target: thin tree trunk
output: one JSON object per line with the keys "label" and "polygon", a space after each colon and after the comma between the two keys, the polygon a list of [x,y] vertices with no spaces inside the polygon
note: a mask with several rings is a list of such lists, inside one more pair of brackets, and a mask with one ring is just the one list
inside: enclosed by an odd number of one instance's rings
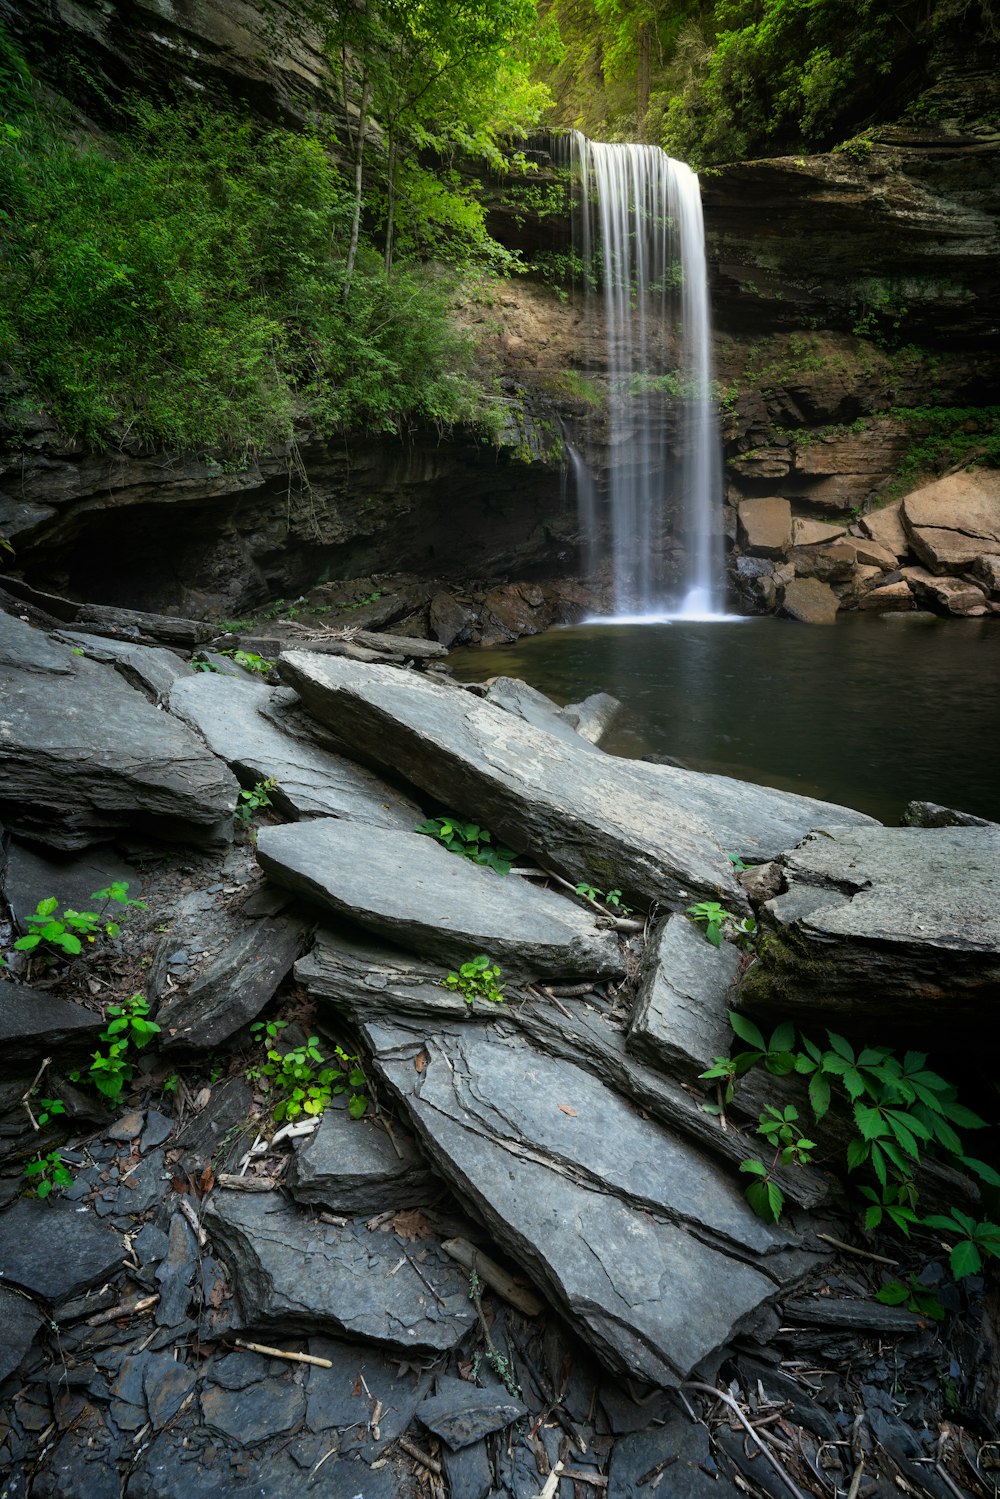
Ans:
{"label": "thin tree trunk", "polygon": [[385,268],[387,276],[391,271],[393,256],[394,222],[396,190],[397,155],[397,144],[394,130],[390,134],[387,152],[387,170],[388,174],[387,191],[385,257]]}
{"label": "thin tree trunk", "polygon": [[367,123],[367,117],[371,94],[370,74],[366,68],[363,76],[357,133],[355,144],[355,170],[354,197],[350,241],[345,271],[344,294],[345,301],[349,294],[355,266],[359,239],[363,189],[363,168]]}

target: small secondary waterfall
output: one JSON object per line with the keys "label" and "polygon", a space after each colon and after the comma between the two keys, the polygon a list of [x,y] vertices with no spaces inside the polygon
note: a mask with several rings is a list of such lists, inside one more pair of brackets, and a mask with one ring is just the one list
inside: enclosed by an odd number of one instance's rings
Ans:
{"label": "small secondary waterfall", "polygon": [[[717,614],[723,560],[717,522],[721,497],[721,454],[712,377],[710,315],[699,182],[692,170],[654,146],[596,144],[574,130],[571,148],[583,189],[581,247],[589,286],[603,287],[608,358],[610,464],[607,526],[613,570],[615,614],[628,616]],[[669,597],[665,566],[667,533],[681,530],[689,565],[679,596]],[[582,484],[577,473],[581,524],[591,556],[597,552],[599,517],[589,473]],[[663,334],[676,310],[676,352],[671,359]],[[668,441],[667,411],[672,403],[678,414],[674,442]]]}

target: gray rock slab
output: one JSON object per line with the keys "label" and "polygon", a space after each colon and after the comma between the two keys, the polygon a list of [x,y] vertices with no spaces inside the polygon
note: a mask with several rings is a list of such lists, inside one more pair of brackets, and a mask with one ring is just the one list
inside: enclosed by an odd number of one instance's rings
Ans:
{"label": "gray rock slab", "polygon": [[439,1190],[440,1185],[406,1130],[394,1125],[392,1138],[374,1119],[352,1119],[345,1108],[327,1108],[316,1130],[301,1142],[285,1175],[292,1196],[299,1202],[320,1204],[334,1213],[352,1215],[418,1206]]}
{"label": "gray rock slab", "polygon": [[73,850],[110,839],[119,829],[154,832],[177,841],[203,839],[234,811],[238,786],[228,769],[181,722],[158,710],[111,668],[86,660],[48,642],[51,649],[62,651],[70,669],[66,675],[0,667],[0,815],[11,831],[54,848]]}
{"label": "gray rock slab", "polygon": [[[699,1152],[647,1119],[594,1076],[568,1062],[545,1055],[505,1024],[467,1027],[394,1026],[373,1022],[361,1028],[376,1069],[400,1098],[430,1158],[463,1201],[613,1370],[667,1387],[682,1381],[694,1366],[729,1340],[744,1319],[815,1261],[798,1249],[793,1232],[765,1225],[752,1214],[736,1184]],[[429,1060],[419,1072],[413,1060],[422,1050]]]}
{"label": "gray rock slab", "polygon": [[599,929],[589,913],[553,892],[539,889],[514,876],[504,876],[447,851],[428,836],[377,829],[360,823],[331,819],[261,828],[256,845],[257,858],[268,877],[387,938],[453,967],[483,952],[511,973],[547,975],[614,974],[623,971],[618,941],[610,931]]}
{"label": "gray rock slab", "polygon": [[120,1236],[106,1225],[98,1222],[88,1209],[59,1201],[21,1199],[0,1214],[0,1274],[5,1282],[23,1287],[52,1302],[67,1300],[120,1270],[124,1247]]}
{"label": "gray rock slab", "polygon": [[195,675],[192,666],[168,648],[138,645],[132,641],[68,630],[53,631],[53,639],[94,661],[114,665],[129,684],[144,691],[157,703],[165,703],[175,681]]}
{"label": "gray rock slab", "polygon": [[[288,1448],[288,1437],[279,1436],[259,1451],[248,1452],[240,1442],[202,1434],[193,1438],[186,1425],[179,1423],[162,1431],[130,1469],[124,1499],[231,1499],[302,1499],[308,1492],[308,1471]],[[333,1457],[323,1466],[314,1492],[328,1499],[399,1499],[405,1479],[391,1464],[373,1471],[363,1460]],[[86,1495],[86,1499],[120,1499],[122,1491],[116,1466],[109,1471],[115,1488],[98,1490],[91,1477],[89,1487],[81,1486],[79,1479],[59,1489],[59,1495]],[[83,1471],[92,1472],[95,1464]]]}
{"label": "gray rock slab", "polygon": [[52,673],[63,676],[72,672],[72,663],[67,658],[66,652],[50,643],[45,633],[13,615],[0,610],[0,668],[15,668],[33,673]]}
{"label": "gray rock slab", "polygon": [[98,848],[71,858],[51,857],[12,841],[3,892],[20,920],[34,911],[41,900],[56,896],[61,910],[67,906],[79,911],[99,910],[99,904],[94,903],[94,893],[117,881],[128,884],[131,898],[138,898],[141,878],[136,869],[107,848]]}
{"label": "gray rock slab", "polygon": [[304,1418],[307,1398],[303,1389],[286,1377],[262,1379],[246,1388],[238,1390],[221,1389],[210,1386],[203,1391],[201,1397],[202,1416],[207,1427],[252,1448],[274,1436],[290,1431]]}
{"label": "gray rock slab", "polygon": [[70,1048],[78,1051],[91,1045],[105,1025],[100,1016],[82,1006],[12,980],[0,982],[0,1045],[6,1063],[48,1055],[54,1049]]}
{"label": "gray rock slab", "polygon": [[296,736],[293,725],[282,725],[283,710],[291,706],[289,692],[256,681],[204,673],[177,683],[170,695],[170,711],[198,732],[212,751],[228,762],[246,786],[273,777],[278,784],[270,796],[275,806],[291,817],[333,817],[354,818],[381,826],[412,830],[424,817],[418,806],[374,775],[343,756]]}
{"label": "gray rock slab", "polygon": [[555,702],[537,689],[518,679],[501,676],[490,682],[484,700],[514,715],[533,727],[550,734],[576,748],[594,751],[597,747],[589,738],[580,735],[574,725],[568,722]]}
{"label": "gray rock slab", "polygon": [[210,1048],[218,1045],[255,1018],[267,1004],[306,946],[309,927],[296,918],[279,916],[258,921],[237,919],[236,930],[219,952],[194,969],[186,968],[180,985],[165,990],[155,1015],[161,1027],[160,1047],[164,1052],[179,1048]]}
{"label": "gray rock slab", "polygon": [[702,1423],[693,1424],[685,1414],[671,1412],[666,1423],[623,1437],[614,1444],[608,1470],[607,1499],[642,1499],[651,1492],[649,1474],[668,1461],[655,1491],[659,1499],[740,1499],[741,1491],[719,1474],[711,1454],[708,1428]]}
{"label": "gray rock slab", "polygon": [[210,1163],[217,1172],[232,1169],[232,1164],[252,1141],[254,1129],[252,1092],[242,1076],[234,1076],[214,1085],[206,1106],[183,1125],[172,1144],[182,1152],[179,1163],[183,1171],[196,1177]]}
{"label": "gray rock slab", "polygon": [[216,1190],[208,1200],[203,1221],[229,1270],[243,1328],[329,1332],[403,1350],[427,1353],[448,1350],[463,1338],[477,1318],[468,1296],[467,1278],[429,1237],[410,1247],[393,1234],[371,1234],[360,1219],[340,1228],[311,1221],[277,1194],[251,1194]]}
{"label": "gray rock slab", "polygon": [[693,897],[721,898],[741,910],[746,903],[713,830],[700,814],[667,794],[652,799],[647,781],[629,763],[585,751],[533,726],[481,699],[418,674],[291,651],[280,658],[280,674],[296,688],[310,712],[360,754],[403,775],[454,812],[477,819],[514,848],[530,853],[574,883],[585,879],[603,889],[619,887],[632,902],[657,900],[674,908]]}
{"label": "gray rock slab", "polygon": [[985,827],[998,825],[975,815],[927,801],[913,800],[906,805],[900,820],[905,826],[926,828],[937,827]]}
{"label": "gray rock slab", "polygon": [[782,858],[787,889],[763,907],[765,929],[757,960],[740,985],[740,1005],[863,1016],[901,1026],[916,1022],[977,1020],[991,1026],[1000,996],[1000,826],[979,827],[824,828]]}
{"label": "gray rock slab", "polygon": [[657,927],[645,950],[626,1044],[628,1049],[674,1076],[687,1081],[709,1066],[715,1056],[730,1054],[731,1032],[726,1013],[736,998],[732,989],[740,968],[739,949],[724,940],[718,949],[707,941],[703,931],[685,917],[675,914]]}
{"label": "gray rock slab", "polygon": [[623,704],[612,695],[605,692],[598,692],[589,695],[578,703],[568,704],[560,710],[560,717],[575,730],[579,736],[599,747],[625,709]]}
{"label": "gray rock slab", "polygon": [[442,1439],[453,1452],[471,1445],[492,1432],[503,1430],[528,1413],[527,1408],[500,1384],[484,1389],[464,1380],[448,1376],[439,1376],[434,1395],[427,1398],[417,1407],[416,1416],[423,1426]]}
{"label": "gray rock slab", "polygon": [[[306,1422],[310,1430],[324,1439],[326,1451],[332,1443],[332,1433],[336,1431],[340,1455],[358,1451],[369,1462],[410,1426],[415,1409],[430,1391],[433,1377],[422,1369],[400,1361],[391,1351],[322,1337],[309,1338],[308,1352],[328,1361],[331,1367],[310,1366],[306,1380],[307,1404]],[[382,1405],[377,1437],[369,1424],[374,1401]]]}
{"label": "gray rock slab", "polygon": [[46,1318],[30,1299],[16,1291],[4,1286],[0,1286],[0,1368],[0,1385],[4,1382],[18,1367],[31,1346],[38,1331],[46,1323]]}
{"label": "gray rock slab", "polygon": [[295,964],[295,978],[307,987],[311,996],[328,1005],[354,1022],[375,1017],[393,1019],[401,1015],[436,1015],[443,1019],[482,1018],[493,1009],[481,1002],[470,1012],[460,995],[442,987],[443,966],[386,944],[343,925],[321,927],[309,953]]}

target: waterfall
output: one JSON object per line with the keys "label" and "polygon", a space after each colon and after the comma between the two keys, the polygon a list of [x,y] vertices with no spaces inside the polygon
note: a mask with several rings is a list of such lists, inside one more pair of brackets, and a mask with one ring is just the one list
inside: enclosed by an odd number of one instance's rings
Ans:
{"label": "waterfall", "polygon": [[[589,473],[578,487],[581,524],[590,556],[597,555],[605,528],[609,539],[616,616],[708,615],[718,612],[722,559],[717,521],[721,499],[721,452],[712,380],[711,333],[700,187],[692,169],[653,146],[594,143],[575,130],[570,141],[582,188],[581,243],[587,285],[603,288],[609,384],[608,413],[610,457],[607,516],[600,517]],[[683,587],[671,598],[667,586],[666,541],[671,530],[682,530],[688,565]],[[671,313],[676,326],[675,355],[670,358]],[[671,406],[678,420],[667,424]]]}

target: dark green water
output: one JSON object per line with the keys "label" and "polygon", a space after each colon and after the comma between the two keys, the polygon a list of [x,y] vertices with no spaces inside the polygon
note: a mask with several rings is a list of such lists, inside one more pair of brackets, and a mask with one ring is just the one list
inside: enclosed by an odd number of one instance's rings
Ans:
{"label": "dark green water", "polygon": [[458,650],[449,659],[461,680],[480,680],[500,674],[519,676],[563,704],[602,689],[620,698],[629,710],[627,724],[608,747],[617,753],[640,755],[653,752],[671,756],[690,768],[718,772],[843,803],[895,824],[909,799],[931,800],[1000,822],[1000,620],[959,621],[857,616],[823,628],[766,618],[719,622],[607,626],[596,624],[556,630],[497,651]]}

